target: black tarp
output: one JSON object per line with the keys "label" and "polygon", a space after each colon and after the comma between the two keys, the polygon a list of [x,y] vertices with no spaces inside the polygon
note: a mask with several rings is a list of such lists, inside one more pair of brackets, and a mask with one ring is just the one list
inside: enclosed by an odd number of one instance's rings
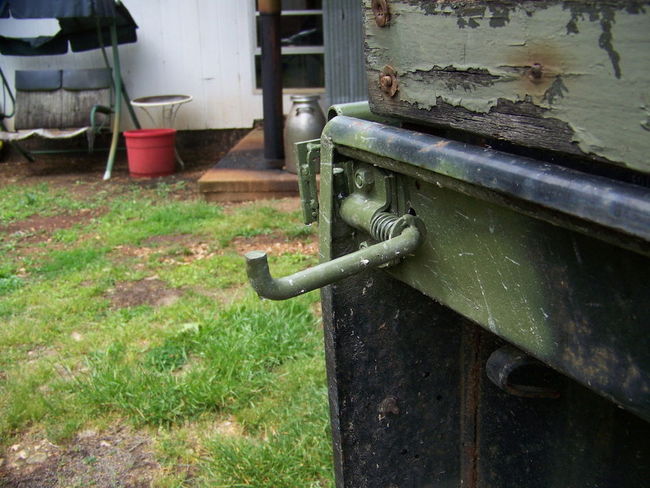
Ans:
{"label": "black tarp", "polygon": [[[0,53],[4,55],[31,56],[63,54],[68,52],[68,44],[72,51],[77,52],[97,49],[111,44],[109,26],[115,20],[117,27],[117,38],[119,44],[132,43],[137,41],[136,29],[137,25],[124,5],[115,3],[111,0],[0,0],[0,17],[6,18],[10,16],[18,19],[55,18],[59,21],[60,29],[56,35],[31,38],[11,38],[0,35]],[[101,42],[98,36],[98,26],[101,31]]]}
{"label": "black tarp", "polygon": [[116,13],[116,6],[114,0],[0,0],[0,17],[12,17],[20,19],[39,18],[48,18],[52,19],[69,18],[73,17],[84,18],[93,17],[106,18],[115,17]]}
{"label": "black tarp", "polygon": [[68,53],[68,39],[56,36],[42,36],[31,38],[11,38],[0,35],[0,54],[6,55],[23,56],[46,55],[56,55]]}

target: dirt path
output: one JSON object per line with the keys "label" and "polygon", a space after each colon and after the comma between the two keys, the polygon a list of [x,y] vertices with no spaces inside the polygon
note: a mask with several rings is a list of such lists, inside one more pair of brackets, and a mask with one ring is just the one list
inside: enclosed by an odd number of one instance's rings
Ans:
{"label": "dirt path", "polygon": [[0,467],[0,486],[20,488],[91,487],[103,488],[116,487],[148,487],[161,467],[155,460],[150,447],[151,441],[145,434],[120,426],[116,426],[101,433],[91,430],[81,431],[72,442],[64,447],[53,444],[46,440],[30,434],[25,435],[19,442],[11,446],[5,454],[6,458]]}

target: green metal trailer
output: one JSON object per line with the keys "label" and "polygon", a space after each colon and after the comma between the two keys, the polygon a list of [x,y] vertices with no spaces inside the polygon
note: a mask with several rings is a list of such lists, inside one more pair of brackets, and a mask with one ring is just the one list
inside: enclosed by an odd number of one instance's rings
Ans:
{"label": "green metal trailer", "polygon": [[[248,253],[247,264],[252,284],[261,296],[281,300],[322,286],[330,406],[337,487],[541,487],[642,487],[650,485],[650,353],[648,277],[650,273],[650,218],[648,110],[650,91],[650,15],[648,2],[609,1],[474,1],[368,0],[364,2],[370,111],[359,104],[334,107],[320,140],[298,145],[305,222],[319,221],[321,265],[291,276],[273,279],[262,252]],[[316,194],[315,165],[320,161],[320,195]]]}

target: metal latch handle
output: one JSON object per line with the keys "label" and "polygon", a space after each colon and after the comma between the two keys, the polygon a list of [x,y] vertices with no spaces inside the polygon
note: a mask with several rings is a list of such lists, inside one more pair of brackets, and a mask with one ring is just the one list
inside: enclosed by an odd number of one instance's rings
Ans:
{"label": "metal latch handle", "polygon": [[367,269],[394,264],[398,259],[414,252],[423,240],[423,233],[418,226],[418,219],[410,215],[404,215],[398,220],[402,222],[402,231],[397,235],[386,240],[360,250],[282,278],[273,278],[270,273],[266,253],[261,251],[252,251],[245,254],[247,266],[247,274],[252,286],[260,297],[276,300],[284,300],[333,283]]}

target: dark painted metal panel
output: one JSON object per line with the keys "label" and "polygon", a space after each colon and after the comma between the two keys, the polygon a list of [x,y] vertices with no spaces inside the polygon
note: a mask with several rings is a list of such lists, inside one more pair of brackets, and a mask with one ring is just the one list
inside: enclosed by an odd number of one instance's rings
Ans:
{"label": "dark painted metal panel", "polygon": [[[485,363],[490,354],[504,344],[502,340],[470,323],[450,310],[380,271],[375,271],[324,289],[323,296],[327,356],[337,488],[387,487],[394,488],[426,487],[483,488],[567,488],[635,488],[645,486],[645,480],[650,479],[650,425],[568,378],[561,379],[559,399],[536,399],[515,397],[501,391],[487,379]],[[345,243],[339,239],[338,250]]]}
{"label": "dark painted metal panel", "polygon": [[393,487],[458,486],[460,478],[460,461],[461,424],[459,418],[461,395],[461,366],[458,361],[461,345],[459,330],[463,328],[462,319],[429,299],[381,273],[374,273],[344,281],[323,292],[324,315],[327,324],[326,341],[337,477],[337,487]]}

